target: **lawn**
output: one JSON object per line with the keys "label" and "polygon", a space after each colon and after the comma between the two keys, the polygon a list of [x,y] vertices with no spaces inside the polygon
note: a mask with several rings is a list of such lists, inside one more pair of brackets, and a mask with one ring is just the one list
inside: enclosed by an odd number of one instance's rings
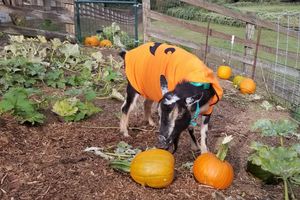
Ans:
{"label": "lawn", "polygon": [[[194,42],[199,43],[205,44],[206,36],[205,34],[199,33],[182,28],[175,25],[171,25],[160,21],[156,21],[152,23],[154,27],[164,30],[170,33],[175,36],[187,39]],[[214,30],[222,32],[228,34],[234,34],[236,37],[245,38],[245,27],[236,27],[219,24],[211,23],[210,27]],[[288,47],[287,44],[287,40],[285,35],[281,34],[279,36],[279,48],[283,50],[287,49],[292,52],[297,53],[298,42],[297,38],[288,37]],[[276,48],[277,42],[277,32],[263,29],[261,37],[261,44]],[[209,45],[230,50],[231,46],[230,40],[226,40],[214,38],[209,38]],[[258,57],[275,63],[276,56],[262,51],[259,51]],[[244,45],[234,43],[233,48],[233,52],[237,52],[242,53],[244,52]],[[287,66],[296,67],[296,61],[289,59],[287,61]],[[207,22],[199,22],[193,21],[193,23],[202,26],[207,27]],[[279,57],[278,61],[283,64],[285,64],[285,57]],[[253,39],[256,40],[257,34],[257,30]]]}

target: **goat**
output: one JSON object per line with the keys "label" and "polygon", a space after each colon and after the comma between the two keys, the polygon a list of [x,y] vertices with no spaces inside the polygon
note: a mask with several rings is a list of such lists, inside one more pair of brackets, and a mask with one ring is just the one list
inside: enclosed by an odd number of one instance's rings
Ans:
{"label": "goat", "polygon": [[[125,136],[129,136],[127,127],[130,112],[133,108],[139,95],[145,97],[144,106],[145,118],[150,125],[154,125],[151,115],[151,109],[153,102],[158,102],[158,111],[160,118],[159,125],[158,148],[169,150],[173,144],[173,154],[177,150],[179,138],[182,131],[187,129],[191,137],[191,146],[193,150],[199,150],[203,153],[208,151],[206,143],[206,135],[208,128],[208,123],[214,106],[222,97],[223,91],[211,69],[210,69],[199,59],[194,55],[178,47],[166,44],[149,42],[127,52],[119,53],[124,60],[125,70],[128,82],[126,99],[121,108],[122,114],[120,125],[120,130]],[[196,120],[200,115],[202,116],[201,135],[201,144],[200,146],[194,134],[194,127],[197,123]]]}

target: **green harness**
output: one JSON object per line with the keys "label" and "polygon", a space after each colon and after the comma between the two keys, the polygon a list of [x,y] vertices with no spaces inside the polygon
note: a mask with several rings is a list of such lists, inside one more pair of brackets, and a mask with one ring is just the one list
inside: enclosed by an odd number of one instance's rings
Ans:
{"label": "green harness", "polygon": [[[196,105],[196,110],[193,117],[190,122],[190,125],[194,127],[197,126],[197,122],[196,121],[200,114],[200,111],[199,100]],[[197,87],[203,87],[203,89],[209,89],[210,87],[210,83],[203,83],[191,82],[189,83]]]}

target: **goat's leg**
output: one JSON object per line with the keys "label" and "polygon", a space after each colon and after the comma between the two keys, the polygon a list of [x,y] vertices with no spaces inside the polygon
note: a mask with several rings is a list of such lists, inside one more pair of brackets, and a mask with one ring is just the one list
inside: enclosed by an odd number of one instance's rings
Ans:
{"label": "goat's leg", "polygon": [[195,136],[194,131],[194,129],[191,125],[189,128],[188,126],[188,131],[191,138],[191,148],[193,151],[197,151],[200,150],[200,146]]}
{"label": "goat's leg", "polygon": [[210,119],[210,115],[206,115],[208,116],[202,116],[201,132],[200,130],[201,134],[201,154],[204,153],[208,152],[207,143],[206,145],[206,140],[208,128],[208,123]]}
{"label": "goat's leg", "polygon": [[144,116],[146,121],[148,121],[148,122],[151,126],[155,126],[155,124],[151,116],[151,110],[153,102],[154,101],[148,100],[150,99],[145,99],[144,104]]}
{"label": "goat's leg", "polygon": [[131,111],[134,107],[136,103],[136,101],[139,95],[130,84],[128,81],[127,90],[127,95],[126,99],[123,104],[121,108],[122,114],[120,124],[120,131],[125,135],[123,136],[127,137],[129,136],[128,131],[128,123],[129,115]]}

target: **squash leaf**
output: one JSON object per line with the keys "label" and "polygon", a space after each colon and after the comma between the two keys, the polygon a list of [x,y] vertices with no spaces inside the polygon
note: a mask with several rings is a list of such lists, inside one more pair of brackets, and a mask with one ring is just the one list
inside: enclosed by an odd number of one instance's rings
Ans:
{"label": "squash leaf", "polygon": [[78,99],[74,98],[71,98],[67,99],[63,99],[65,100],[55,102],[54,106],[53,107],[52,111],[62,117],[74,115],[78,110],[78,107],[76,107],[76,102],[77,104]]}
{"label": "squash leaf", "polygon": [[276,121],[272,121],[268,119],[261,119],[257,121],[256,121],[252,128],[252,130],[257,131],[255,130],[260,130],[263,136],[280,136],[287,137],[290,135],[296,135],[296,133],[298,126],[297,124],[289,120],[285,119],[281,119]]}
{"label": "squash leaf", "polygon": [[36,103],[32,101],[29,99],[29,95],[34,91],[27,90],[24,88],[10,88],[4,95],[2,100],[0,102],[0,114],[8,112],[11,112],[12,116],[13,114],[19,122],[22,123],[28,122],[32,124],[32,125],[36,123],[43,123],[44,117],[44,115],[38,112]]}
{"label": "squash leaf", "polygon": [[53,106],[52,111],[58,115],[64,118],[65,121],[79,121],[83,119],[101,111],[101,109],[97,107],[92,103],[87,101],[83,103],[78,99],[75,97],[71,97],[73,98],[67,98],[60,101],[55,102]]}
{"label": "squash leaf", "polygon": [[298,155],[298,154],[293,147],[271,147],[260,143],[254,142],[253,142],[250,147],[256,151],[247,159],[250,161],[254,164],[262,167],[262,169],[268,171],[277,176],[281,178],[286,179],[290,178],[300,173],[300,159]]}

